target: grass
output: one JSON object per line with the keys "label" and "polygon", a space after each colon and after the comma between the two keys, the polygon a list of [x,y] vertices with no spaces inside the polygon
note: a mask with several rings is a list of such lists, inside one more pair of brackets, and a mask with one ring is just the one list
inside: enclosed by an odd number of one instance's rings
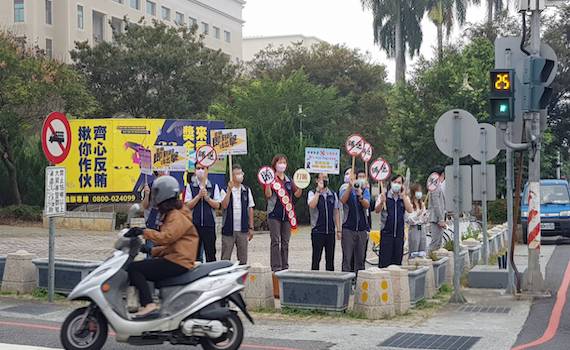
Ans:
{"label": "grass", "polygon": [[[46,302],[48,301],[48,293],[47,289],[43,288],[35,288],[31,294],[24,294],[13,292],[5,292],[7,291],[0,292],[0,296],[15,298],[28,300],[32,300]],[[64,302],[68,300],[65,295],[57,293],[54,293],[54,302]]]}
{"label": "grass", "polygon": [[432,310],[444,305],[448,302],[451,296],[453,290],[451,286],[444,284],[439,289],[437,294],[431,299],[423,299],[417,302],[413,310]]}
{"label": "grass", "polygon": [[366,320],[363,314],[350,310],[342,312],[327,311],[314,309],[304,309],[289,307],[283,307],[281,310],[264,308],[252,310],[254,313],[265,314],[280,314],[286,316],[297,318],[310,318],[314,317],[321,318],[338,318],[351,319]]}

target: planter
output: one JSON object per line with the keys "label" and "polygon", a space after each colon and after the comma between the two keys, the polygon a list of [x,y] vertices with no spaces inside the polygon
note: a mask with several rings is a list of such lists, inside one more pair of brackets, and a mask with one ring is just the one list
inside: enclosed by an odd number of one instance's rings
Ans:
{"label": "planter", "polygon": [[429,270],[430,269],[426,266],[416,268],[412,266],[405,266],[408,270],[408,277],[410,293],[410,302],[413,306],[419,301],[425,299],[426,281],[426,275]]}
{"label": "planter", "polygon": [[449,259],[448,257],[443,257],[433,262],[434,276],[436,289],[438,289],[445,283],[446,275],[446,271]]}
{"label": "planter", "polygon": [[482,247],[483,246],[479,245],[477,246],[473,246],[468,248],[468,252],[470,260],[471,266],[472,267],[473,267],[479,263],[481,259],[481,253]]}
{"label": "planter", "polygon": [[0,284],[2,283],[4,272],[6,261],[6,257],[4,256],[0,256]]}
{"label": "planter", "polygon": [[[55,292],[66,294],[70,293],[77,284],[85,277],[99,266],[101,262],[64,259],[55,259]],[[38,274],[37,283],[39,288],[48,288],[48,259],[35,259],[32,261],[37,268]]]}
{"label": "planter", "polygon": [[466,256],[468,254],[468,250],[462,250],[459,254],[459,271],[463,272],[461,273],[462,275],[466,268],[465,264]]}
{"label": "planter", "polygon": [[351,290],[352,281],[356,275],[350,272],[310,271],[301,271],[285,270],[274,273],[279,280],[281,306],[308,309],[315,309],[327,311],[345,311],[348,307],[349,298]]}

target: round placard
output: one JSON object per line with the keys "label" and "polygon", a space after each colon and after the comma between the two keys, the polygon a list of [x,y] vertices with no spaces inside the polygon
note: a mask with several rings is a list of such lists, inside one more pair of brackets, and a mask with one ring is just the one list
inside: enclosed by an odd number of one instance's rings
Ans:
{"label": "round placard", "polygon": [[209,145],[204,145],[197,150],[196,155],[196,159],[197,163],[203,166],[208,168],[212,166],[217,160],[217,153],[213,147]]}
{"label": "round placard", "polygon": [[355,157],[355,156],[359,156],[363,151],[365,142],[363,137],[361,135],[357,134],[353,134],[347,138],[345,146],[348,154]]}
{"label": "round placard", "polygon": [[378,159],[374,161],[370,167],[370,174],[371,178],[377,181],[383,181],[388,180],[391,174],[391,168],[388,162],[382,158],[378,158]]}
{"label": "round placard", "polygon": [[309,173],[306,169],[302,168],[303,169],[299,169],[294,173],[293,177],[293,181],[298,188],[303,189],[307,188],[310,184],[311,178]]}
{"label": "round placard", "polygon": [[370,143],[366,142],[365,142],[362,153],[360,155],[362,160],[366,163],[367,163],[371,160],[373,153],[373,148]]}
{"label": "round placard", "polygon": [[275,173],[273,169],[268,166],[264,166],[260,168],[260,169],[257,176],[258,180],[261,185],[271,185],[275,180]]}

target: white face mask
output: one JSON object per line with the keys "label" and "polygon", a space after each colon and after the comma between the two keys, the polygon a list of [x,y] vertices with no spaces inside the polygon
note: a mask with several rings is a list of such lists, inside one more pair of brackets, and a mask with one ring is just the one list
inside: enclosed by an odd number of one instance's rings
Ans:
{"label": "white face mask", "polygon": [[415,193],[416,200],[417,199],[419,200],[422,199],[423,195],[423,193],[419,191]]}
{"label": "white face mask", "polygon": [[276,171],[281,173],[285,172],[286,168],[287,168],[287,164],[285,163],[279,163],[277,164],[276,165]]}
{"label": "white face mask", "polygon": [[244,178],[244,174],[238,174],[234,176],[234,178],[237,182],[241,184],[242,183]]}
{"label": "white face mask", "polygon": [[394,193],[399,193],[401,189],[402,184],[396,183],[395,182],[391,184],[391,189],[393,192]]}
{"label": "white face mask", "polygon": [[198,179],[203,179],[205,174],[205,170],[203,169],[197,169],[196,171],[196,175]]}

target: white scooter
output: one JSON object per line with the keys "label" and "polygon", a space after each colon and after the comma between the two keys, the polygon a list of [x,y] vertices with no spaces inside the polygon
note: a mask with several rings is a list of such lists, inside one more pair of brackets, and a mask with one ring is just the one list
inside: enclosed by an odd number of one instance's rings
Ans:
{"label": "white scooter", "polygon": [[253,323],[240,292],[243,288],[248,275],[247,266],[240,265],[225,261],[201,264],[185,274],[156,283],[154,287],[160,290],[160,315],[153,319],[133,320],[127,310],[127,290],[129,286],[127,268],[139,252],[142,242],[139,238],[124,238],[125,229],[115,244],[117,251],[78,284],[68,296],[68,300],[82,300],[90,302],[89,306],[76,309],[67,317],[62,326],[60,335],[61,343],[66,350],[100,350],[106,342],[109,324],[116,333],[115,341],[138,345],[159,345],[167,342],[177,345],[200,345],[207,350],[234,350],[239,348],[243,340],[244,332],[243,325],[236,311],[230,307],[230,302],[240,309],[251,323]]}

